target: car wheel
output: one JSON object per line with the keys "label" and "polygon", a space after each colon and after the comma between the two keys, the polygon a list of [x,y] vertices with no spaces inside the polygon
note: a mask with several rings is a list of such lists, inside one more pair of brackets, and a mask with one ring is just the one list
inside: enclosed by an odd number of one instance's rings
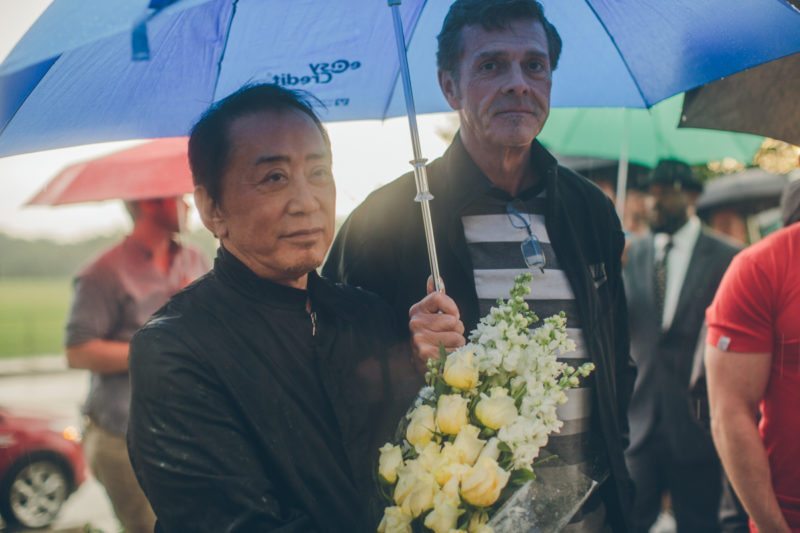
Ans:
{"label": "car wheel", "polygon": [[55,519],[69,494],[69,480],[62,466],[50,459],[37,458],[29,461],[22,461],[10,470],[9,475],[0,492],[0,509],[8,526],[22,526],[28,528],[42,528],[51,524]]}

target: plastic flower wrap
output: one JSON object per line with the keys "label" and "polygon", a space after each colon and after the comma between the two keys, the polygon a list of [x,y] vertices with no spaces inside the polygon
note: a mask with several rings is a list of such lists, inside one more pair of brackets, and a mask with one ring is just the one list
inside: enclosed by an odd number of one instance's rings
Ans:
{"label": "plastic flower wrap", "polygon": [[[421,531],[483,533],[528,530],[548,531],[565,525],[597,483],[580,472],[572,479],[547,480],[548,498],[542,498],[542,486],[531,482],[536,478],[537,459],[550,434],[559,431],[563,423],[557,417],[557,407],[567,401],[566,389],[580,386],[580,378],[588,376],[595,367],[591,362],[575,368],[558,360],[558,356],[575,350],[574,342],[567,337],[565,313],[546,318],[540,327],[529,329],[539,321],[523,298],[530,292],[531,274],[518,275],[507,301],[499,300],[470,335],[467,345],[447,355],[441,348],[439,360],[428,360],[427,384],[399,427],[395,442],[386,444],[380,451],[378,474],[387,507],[378,529],[380,533]],[[553,498],[564,500],[553,507]]]}

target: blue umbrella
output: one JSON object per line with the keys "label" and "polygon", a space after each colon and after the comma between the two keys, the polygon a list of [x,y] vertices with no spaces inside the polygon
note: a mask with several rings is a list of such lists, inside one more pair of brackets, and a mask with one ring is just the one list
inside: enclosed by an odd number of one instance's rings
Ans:
{"label": "blue umbrella", "polygon": [[[205,107],[249,81],[270,81],[312,91],[328,105],[324,120],[378,119],[405,114],[389,10],[381,0],[81,0],[55,0],[0,67],[0,156],[90,142],[183,135]],[[562,35],[565,49],[553,85],[554,106],[648,107],[669,96],[754,65],[800,51],[800,15],[783,0],[670,0],[544,0],[545,10]],[[405,0],[400,6],[418,110],[423,113],[449,110],[437,86],[434,58],[435,38],[450,2],[443,0]],[[150,57],[148,61],[132,61],[133,52]]]}

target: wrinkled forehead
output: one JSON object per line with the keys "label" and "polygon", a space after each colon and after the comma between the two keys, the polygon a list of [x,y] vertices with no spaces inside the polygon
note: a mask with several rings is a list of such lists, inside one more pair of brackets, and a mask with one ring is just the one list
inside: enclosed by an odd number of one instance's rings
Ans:
{"label": "wrinkled forehead", "polygon": [[535,19],[513,20],[504,25],[487,28],[480,24],[474,24],[463,27],[459,35],[459,51],[461,60],[468,59],[479,54],[507,54],[511,53],[549,56],[547,37],[541,22]]}

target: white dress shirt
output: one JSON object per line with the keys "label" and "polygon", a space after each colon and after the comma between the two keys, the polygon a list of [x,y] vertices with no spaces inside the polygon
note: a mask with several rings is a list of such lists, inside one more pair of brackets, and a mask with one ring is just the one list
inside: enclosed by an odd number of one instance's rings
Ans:
{"label": "white dress shirt", "polygon": [[[671,236],[672,242],[672,248],[667,258],[667,274],[663,316],[662,317],[662,328],[665,332],[671,326],[694,248],[701,231],[701,222],[696,216],[692,216],[682,227]],[[657,233],[654,237],[655,259],[656,263],[662,259],[666,245],[671,237],[665,233]]]}

